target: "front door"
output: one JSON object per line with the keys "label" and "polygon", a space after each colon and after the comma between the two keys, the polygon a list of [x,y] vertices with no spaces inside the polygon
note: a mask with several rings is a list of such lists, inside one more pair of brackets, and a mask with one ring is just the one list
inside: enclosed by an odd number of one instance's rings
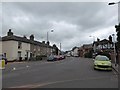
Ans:
{"label": "front door", "polygon": [[21,56],[21,51],[18,51],[18,60],[20,60]]}

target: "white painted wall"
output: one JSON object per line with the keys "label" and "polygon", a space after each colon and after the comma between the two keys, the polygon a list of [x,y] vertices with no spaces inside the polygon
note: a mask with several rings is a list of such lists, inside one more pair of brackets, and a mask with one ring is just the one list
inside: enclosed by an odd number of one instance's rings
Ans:
{"label": "white painted wall", "polygon": [[[18,51],[21,51],[21,55],[24,59],[25,58],[26,50],[30,51],[30,44],[26,43],[23,43],[22,41],[22,49],[18,49],[18,41],[14,41],[13,40],[9,41],[3,41],[2,45],[3,53],[6,53],[6,56],[9,61],[11,60],[18,59]],[[29,52],[29,56],[30,58],[30,54]]]}
{"label": "white painted wall", "polygon": [[75,48],[73,51],[73,56],[78,56],[78,48]]}
{"label": "white painted wall", "polygon": [[3,41],[2,44],[2,50],[3,52],[1,53],[6,53],[6,56],[8,60],[12,60],[16,59],[17,51],[17,42],[15,41]]}

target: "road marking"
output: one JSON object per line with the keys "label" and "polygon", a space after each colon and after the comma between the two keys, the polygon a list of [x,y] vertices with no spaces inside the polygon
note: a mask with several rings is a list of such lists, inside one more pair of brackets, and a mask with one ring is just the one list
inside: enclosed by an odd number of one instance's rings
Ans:
{"label": "road marking", "polygon": [[27,67],[31,67],[27,65],[26,67],[29,68]]}
{"label": "road marking", "polygon": [[113,68],[112,70],[115,75],[119,75],[118,74]]}
{"label": "road marking", "polygon": [[9,87],[12,88],[36,88],[41,87],[52,84],[60,83],[73,81],[86,80],[93,80],[97,79],[110,78],[112,76],[103,76],[99,77],[94,77],[88,78],[90,77],[86,78],[82,79],[84,78],[80,79],[78,79],[66,80],[56,81],[43,83],[33,84],[25,85],[21,86]]}
{"label": "road marking", "polygon": [[16,68],[14,66],[12,70],[16,70]]}

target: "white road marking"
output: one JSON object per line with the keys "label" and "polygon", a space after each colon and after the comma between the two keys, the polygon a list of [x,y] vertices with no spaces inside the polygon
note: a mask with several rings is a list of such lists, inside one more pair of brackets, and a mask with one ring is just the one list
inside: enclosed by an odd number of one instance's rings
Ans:
{"label": "white road marking", "polygon": [[36,88],[48,85],[52,84],[61,83],[73,81],[87,80],[93,80],[97,79],[110,78],[112,76],[101,76],[99,77],[93,77],[89,78],[88,76],[88,78],[74,79],[70,80],[66,80],[56,81],[43,83],[33,84],[25,85],[21,86],[9,87],[12,88]]}

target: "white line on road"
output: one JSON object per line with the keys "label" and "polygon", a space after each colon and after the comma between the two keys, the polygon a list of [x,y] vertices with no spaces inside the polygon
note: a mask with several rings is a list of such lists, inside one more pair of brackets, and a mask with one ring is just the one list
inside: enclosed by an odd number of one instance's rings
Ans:
{"label": "white line on road", "polygon": [[9,88],[37,88],[42,87],[48,85],[59,83],[69,82],[74,81],[87,80],[91,80],[100,79],[107,78],[111,78],[111,76],[102,76],[98,77],[93,77],[89,78],[88,76],[88,78],[84,78],[83,80],[83,78],[79,79],[65,80],[58,81],[50,82],[43,83],[33,84],[25,85],[21,86],[11,87]]}

